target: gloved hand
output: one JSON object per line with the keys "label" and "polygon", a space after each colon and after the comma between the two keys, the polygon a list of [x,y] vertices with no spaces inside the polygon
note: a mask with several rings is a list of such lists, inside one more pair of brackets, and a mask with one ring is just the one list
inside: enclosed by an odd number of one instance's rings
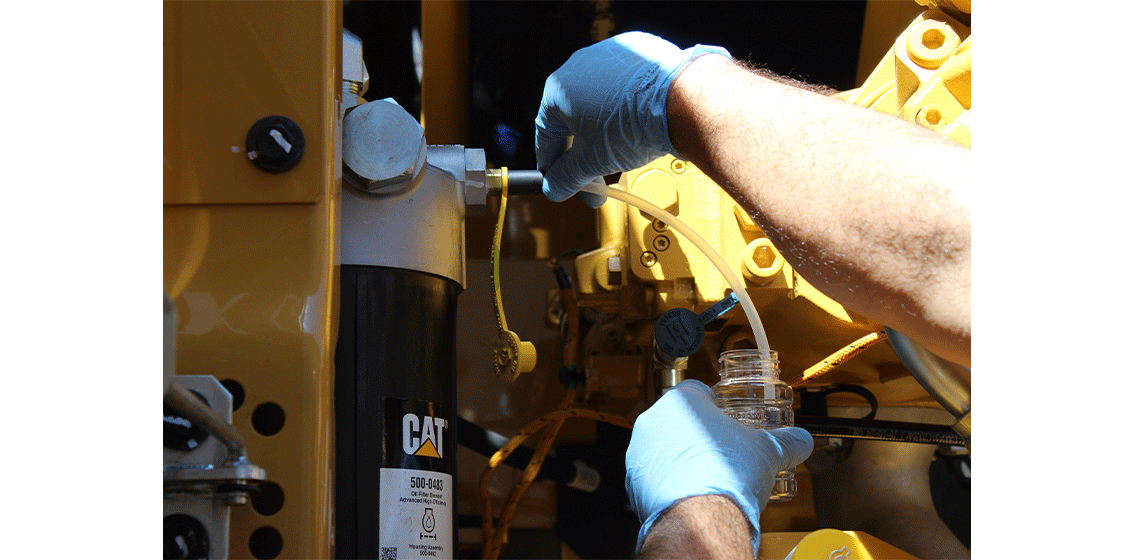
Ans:
{"label": "gloved hand", "polygon": [[[669,138],[666,120],[666,99],[672,81],[687,64],[697,56],[711,53],[730,57],[725,48],[700,45],[684,50],[657,36],[631,31],[600,42],[578,51],[546,80],[542,101],[536,120],[536,153],[538,169],[545,173],[543,191],[551,200],[559,202],[567,199],[584,185],[611,173],[638,168],[665,154],[675,152]],[[607,197],[581,192],[582,199],[594,209],[602,204]],[[572,148],[563,154],[567,136],[573,136]]]}
{"label": "gloved hand", "polygon": [[760,540],[759,518],[768,501],[778,472],[791,468],[804,461],[813,449],[812,437],[806,430],[794,427],[760,430],[745,426],[726,415],[715,406],[710,388],[697,380],[685,380],[670,390],[636,420],[625,459],[626,473],[625,486],[632,505],[643,523],[638,537],[637,550],[641,548],[652,525],[663,512],[680,499],[701,495],[726,495],[733,499],[753,527],[752,545],[755,558]]}

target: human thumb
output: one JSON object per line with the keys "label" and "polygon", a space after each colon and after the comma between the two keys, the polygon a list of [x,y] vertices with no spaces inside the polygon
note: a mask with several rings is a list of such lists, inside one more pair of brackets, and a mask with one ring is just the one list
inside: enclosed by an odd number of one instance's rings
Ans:
{"label": "human thumb", "polygon": [[782,459],[780,470],[787,470],[792,468],[806,460],[813,450],[813,440],[808,431],[797,427],[786,427],[766,430],[781,449]]}

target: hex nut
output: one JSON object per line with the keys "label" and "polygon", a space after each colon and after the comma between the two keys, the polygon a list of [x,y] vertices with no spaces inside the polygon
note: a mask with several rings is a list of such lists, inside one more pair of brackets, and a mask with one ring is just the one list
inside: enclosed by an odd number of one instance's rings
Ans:
{"label": "hex nut", "polygon": [[343,150],[344,178],[354,186],[365,191],[378,194],[399,194],[412,189],[420,183],[427,156],[427,146],[423,129],[416,120],[401,107],[392,101],[379,100],[353,107],[344,118],[343,133],[344,137]]}
{"label": "hex nut", "polygon": [[364,61],[362,39],[344,28],[343,33],[342,60],[342,81],[358,84],[359,88],[357,95],[362,95],[366,92],[369,81],[369,76]]}

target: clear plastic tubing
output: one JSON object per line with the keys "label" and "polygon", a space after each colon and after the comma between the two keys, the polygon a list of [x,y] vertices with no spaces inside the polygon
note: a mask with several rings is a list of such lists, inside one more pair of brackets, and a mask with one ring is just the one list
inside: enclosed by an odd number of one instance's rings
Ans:
{"label": "clear plastic tubing", "polygon": [[768,351],[770,350],[763,326],[757,314],[756,309],[743,284],[721,256],[696,232],[667,211],[641,198],[622,190],[610,187],[597,181],[585,185],[582,190],[611,198],[633,206],[657,218],[689,239],[714,265],[722,274],[737,298],[750,323],[759,350]]}

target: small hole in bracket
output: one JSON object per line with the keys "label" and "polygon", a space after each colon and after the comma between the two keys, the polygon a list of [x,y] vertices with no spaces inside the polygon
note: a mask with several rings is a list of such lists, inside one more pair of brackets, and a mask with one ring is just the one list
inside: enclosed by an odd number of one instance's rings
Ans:
{"label": "small hole in bracket", "polygon": [[266,526],[256,530],[250,535],[248,544],[249,550],[255,558],[262,560],[276,558],[282,550],[283,544],[282,537],[278,530],[270,526]]}
{"label": "small hole in bracket", "polygon": [[285,423],[285,414],[283,409],[275,403],[267,402],[258,406],[254,411],[251,418],[253,427],[257,433],[266,436],[271,436],[280,432]]}
{"label": "small hole in bracket", "polygon": [[233,379],[228,379],[221,381],[222,386],[232,395],[232,410],[235,411],[241,407],[245,399],[245,392],[242,385],[237,381]]}
{"label": "small hole in bracket", "polygon": [[273,515],[281,510],[284,504],[285,497],[282,489],[277,483],[271,482],[264,482],[258,485],[260,493],[251,500],[252,505],[254,510],[261,515],[265,516],[269,516]]}

